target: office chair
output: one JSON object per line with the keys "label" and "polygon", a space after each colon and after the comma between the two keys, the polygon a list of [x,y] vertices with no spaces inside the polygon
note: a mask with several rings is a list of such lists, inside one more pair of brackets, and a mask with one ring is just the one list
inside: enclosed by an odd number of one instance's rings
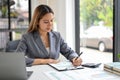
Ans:
{"label": "office chair", "polygon": [[20,40],[16,40],[12,41],[9,41],[6,45],[5,52],[15,52],[15,50],[16,50]]}

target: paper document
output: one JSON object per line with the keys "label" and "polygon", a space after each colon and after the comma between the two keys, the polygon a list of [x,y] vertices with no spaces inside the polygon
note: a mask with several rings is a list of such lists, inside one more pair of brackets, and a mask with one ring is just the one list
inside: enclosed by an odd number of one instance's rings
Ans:
{"label": "paper document", "polygon": [[62,61],[64,62],[60,62],[56,64],[49,64],[49,65],[59,71],[72,70],[79,69],[83,69],[83,67],[81,66],[73,66],[73,64],[69,61]]}
{"label": "paper document", "polygon": [[51,80],[87,80],[81,77],[80,76],[80,75],[75,72],[71,71],[67,71],[59,72],[54,71],[50,71],[43,73]]}
{"label": "paper document", "polygon": [[98,71],[93,70],[93,69],[89,71],[87,68],[87,70],[83,69],[84,70],[80,70],[72,71],[74,70],[68,71],[59,72],[57,71],[48,71],[43,73],[51,80],[120,80],[120,77],[112,74],[107,73],[103,71],[102,70]]}

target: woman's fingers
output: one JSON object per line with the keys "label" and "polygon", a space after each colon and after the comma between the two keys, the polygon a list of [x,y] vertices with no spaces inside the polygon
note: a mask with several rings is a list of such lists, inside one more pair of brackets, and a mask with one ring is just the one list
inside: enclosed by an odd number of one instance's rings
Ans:
{"label": "woman's fingers", "polygon": [[78,66],[81,65],[82,61],[82,59],[80,58],[75,59],[77,58],[73,58],[72,62],[74,66]]}

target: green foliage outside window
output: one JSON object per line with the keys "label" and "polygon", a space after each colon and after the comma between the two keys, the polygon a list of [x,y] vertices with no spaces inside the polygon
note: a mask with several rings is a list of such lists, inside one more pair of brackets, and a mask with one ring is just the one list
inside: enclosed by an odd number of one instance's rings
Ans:
{"label": "green foliage outside window", "polygon": [[118,55],[119,61],[120,59],[120,52]]}
{"label": "green foliage outside window", "polygon": [[86,24],[86,27],[90,27],[92,25],[98,25],[99,22],[102,21],[104,22],[105,26],[109,26],[111,28],[113,24],[113,0],[91,0],[93,1],[89,0],[80,0],[80,22],[81,20],[83,24]]}

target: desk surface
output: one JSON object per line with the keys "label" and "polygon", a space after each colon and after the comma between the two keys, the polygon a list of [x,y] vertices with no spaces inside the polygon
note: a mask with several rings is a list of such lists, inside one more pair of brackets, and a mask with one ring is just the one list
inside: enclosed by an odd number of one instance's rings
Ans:
{"label": "desk surface", "polygon": [[98,68],[87,68],[75,70],[65,71],[60,72],[56,70],[48,65],[36,65],[38,66],[27,67],[27,71],[33,71],[33,73],[30,77],[29,80],[120,80],[120,76],[117,75],[103,70],[103,65],[102,65]]}

